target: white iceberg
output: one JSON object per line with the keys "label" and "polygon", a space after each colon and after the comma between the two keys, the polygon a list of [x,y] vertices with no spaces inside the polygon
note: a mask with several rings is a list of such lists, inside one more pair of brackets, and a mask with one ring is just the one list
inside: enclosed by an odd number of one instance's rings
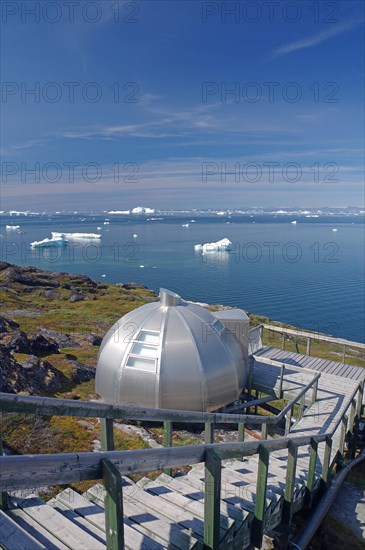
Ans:
{"label": "white iceberg", "polygon": [[333,228],[332,230],[333,232],[337,232],[339,230],[337,228]]}
{"label": "white iceberg", "polygon": [[68,240],[83,240],[100,239],[101,235],[100,234],[90,233],[68,233],[52,232],[52,238],[58,239],[63,237]]}
{"label": "white iceberg", "polygon": [[228,251],[232,250],[232,243],[228,238],[224,238],[216,242],[207,243],[199,244],[195,245],[194,248],[196,251],[200,251],[203,253],[201,254],[210,253],[214,253],[218,251]]}
{"label": "white iceberg", "polygon": [[137,238],[138,236],[138,234],[133,234],[133,238]]}
{"label": "white iceberg", "polygon": [[129,215],[131,213],[130,210],[116,210],[114,211],[109,211],[108,214],[116,215],[120,214],[118,215]]}
{"label": "white iceberg", "polygon": [[67,244],[67,241],[64,236],[62,236],[58,238],[51,237],[53,238],[46,238],[40,241],[35,241],[31,243],[30,244],[32,248],[36,248],[53,247],[63,246]]}
{"label": "white iceberg", "polygon": [[153,209],[146,207],[139,206],[134,208],[131,211],[132,214],[153,214],[155,213],[155,209]]}
{"label": "white iceberg", "polygon": [[19,230],[20,228],[20,226],[18,225],[6,225],[6,230]]}
{"label": "white iceberg", "polygon": [[297,221],[293,220],[295,221],[291,221],[291,224],[297,224]]}
{"label": "white iceberg", "polygon": [[189,223],[185,223],[187,224],[182,224],[182,227],[188,228],[189,227]]}

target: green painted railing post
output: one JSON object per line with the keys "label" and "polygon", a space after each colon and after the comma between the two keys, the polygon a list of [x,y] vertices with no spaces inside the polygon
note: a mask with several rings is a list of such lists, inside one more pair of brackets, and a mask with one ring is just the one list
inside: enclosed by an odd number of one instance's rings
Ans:
{"label": "green painted railing post", "polygon": [[101,447],[103,451],[114,451],[114,445],[113,422],[113,418],[101,418],[100,421],[101,443]]}
{"label": "green painted railing post", "polygon": [[327,437],[325,443],[325,448],[324,452],[321,477],[322,485],[327,486],[329,481],[330,473],[330,460],[332,445],[332,439],[329,437]]}
{"label": "green painted railing post", "polygon": [[285,334],[283,331],[282,336],[282,344],[281,349],[284,350],[285,348]]}
{"label": "green painted railing post", "polygon": [[345,363],[346,357],[346,345],[343,345],[343,349],[342,362]]}
{"label": "green painted railing post", "polygon": [[288,435],[291,429],[291,422],[293,411],[292,407],[287,413],[286,415],[285,432],[285,436]]}
{"label": "green painted railing post", "polygon": [[288,447],[288,454],[287,469],[284,496],[283,513],[282,517],[283,523],[288,524],[290,523],[292,514],[292,507],[295,484],[298,447],[293,442],[289,442]]}
{"label": "green painted railing post", "polygon": [[213,550],[218,550],[220,541],[220,510],[221,488],[221,460],[214,450],[207,449],[205,457],[205,486],[204,509],[204,547]]}
{"label": "green painted railing post", "polygon": [[214,443],[214,423],[212,422],[207,421],[206,423],[205,421],[205,431],[204,435],[205,439],[205,443],[208,444]]}
{"label": "green painted railing post", "polygon": [[[0,492],[0,510],[6,510],[8,507],[8,494],[5,492]],[[0,456],[4,455],[3,454],[3,448],[2,435],[0,431]]]}
{"label": "green painted railing post", "polygon": [[261,548],[264,529],[266,502],[267,481],[269,464],[269,452],[264,445],[260,445],[259,452],[259,458],[256,491],[256,498],[254,516],[252,526],[252,535],[251,540],[255,547]]}
{"label": "green painted railing post", "polygon": [[316,465],[318,449],[318,443],[312,438],[310,449],[310,457],[308,470],[308,474],[306,486],[306,507],[311,508],[313,501],[313,497],[315,477]]}
{"label": "green painted railing post", "polygon": [[242,422],[238,424],[238,442],[243,442],[245,437],[245,424]]}
{"label": "green painted railing post", "polygon": [[[172,447],[172,422],[170,421],[164,421],[163,425],[164,429],[164,440],[163,438],[164,447]],[[165,474],[171,476],[172,474],[172,470],[171,468],[167,468],[163,470]]]}
{"label": "green painted railing post", "polygon": [[123,511],[122,488],[122,479],[118,470],[112,462],[104,459],[102,462],[103,478],[105,491],[106,491],[104,499],[105,515],[105,527],[107,547],[108,550],[124,550],[124,534]]}

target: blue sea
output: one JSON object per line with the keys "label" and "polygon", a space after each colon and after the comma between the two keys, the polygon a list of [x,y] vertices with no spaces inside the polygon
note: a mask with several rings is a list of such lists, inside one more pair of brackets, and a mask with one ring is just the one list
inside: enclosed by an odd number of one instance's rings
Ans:
{"label": "blue sea", "polygon": [[[189,300],[241,307],[247,311],[267,316],[274,320],[364,343],[364,218],[360,216],[321,216],[315,219],[303,216],[245,215],[236,216],[166,215],[140,216],[63,214],[53,215],[15,215],[4,214],[1,223],[1,260],[20,265],[32,265],[43,269],[85,274],[97,280],[110,283],[133,281],[143,284],[157,292],[161,286],[172,290]],[[74,241],[61,248],[31,249],[30,242],[51,236],[51,231],[67,232],[98,233],[102,235],[101,241]],[[220,240],[225,237],[233,242],[233,250],[229,253],[215,251],[205,256],[193,249],[195,244]],[[6,230],[6,224],[20,225],[20,231]]]}

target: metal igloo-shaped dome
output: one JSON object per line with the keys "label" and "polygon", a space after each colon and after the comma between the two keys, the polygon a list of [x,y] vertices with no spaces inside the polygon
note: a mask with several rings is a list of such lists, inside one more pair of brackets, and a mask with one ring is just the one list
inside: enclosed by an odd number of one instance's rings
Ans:
{"label": "metal igloo-shaped dome", "polygon": [[[245,385],[247,373],[247,353],[241,339],[220,320],[204,307],[184,301],[177,294],[161,288],[159,301],[144,305],[123,316],[108,332],[104,338],[99,353],[95,384],[96,392],[107,402],[157,408],[204,411],[215,410],[237,399]],[[248,324],[248,318],[242,310],[233,310],[241,314],[240,330]]]}

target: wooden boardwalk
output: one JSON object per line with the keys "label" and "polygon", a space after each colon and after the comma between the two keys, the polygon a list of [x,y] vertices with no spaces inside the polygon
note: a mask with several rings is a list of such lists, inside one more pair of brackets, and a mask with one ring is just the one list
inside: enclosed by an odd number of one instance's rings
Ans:
{"label": "wooden boardwalk", "polygon": [[[317,459],[310,490],[314,493],[325,479],[329,464],[343,449],[343,430],[351,428],[355,409],[354,396],[365,377],[365,369],[266,347],[254,353],[258,357],[253,369],[252,388],[279,397],[279,391],[288,399],[306,385],[311,376],[306,369],[301,372],[290,370],[290,365],[321,372],[316,401],[311,405],[309,401],[302,417],[291,426],[290,434],[294,437],[334,432],[331,449],[324,443],[319,443]],[[204,462],[192,466],[188,473],[172,477],[162,473],[154,481],[145,477],[136,483],[123,476],[123,514],[125,547],[131,550],[203,549],[205,506],[205,474]],[[97,484],[81,495],[68,487],[46,504],[35,495],[30,498],[11,498],[9,511],[0,511],[0,546],[7,550],[58,549],[92,550],[106,547],[106,533],[104,507],[104,486]],[[261,459],[257,454],[242,460],[229,459],[222,462],[219,534],[219,550],[240,550],[249,546],[256,527],[254,516],[257,497],[257,482]],[[303,507],[308,495],[310,447],[301,447],[298,452],[290,448],[270,453],[268,460],[268,472],[263,531],[268,532],[284,521],[289,522],[292,514]],[[282,382],[275,366],[260,362],[259,356],[287,364]],[[293,487],[288,487],[287,471],[295,462]],[[345,411],[349,411],[346,427],[341,420]]]}

